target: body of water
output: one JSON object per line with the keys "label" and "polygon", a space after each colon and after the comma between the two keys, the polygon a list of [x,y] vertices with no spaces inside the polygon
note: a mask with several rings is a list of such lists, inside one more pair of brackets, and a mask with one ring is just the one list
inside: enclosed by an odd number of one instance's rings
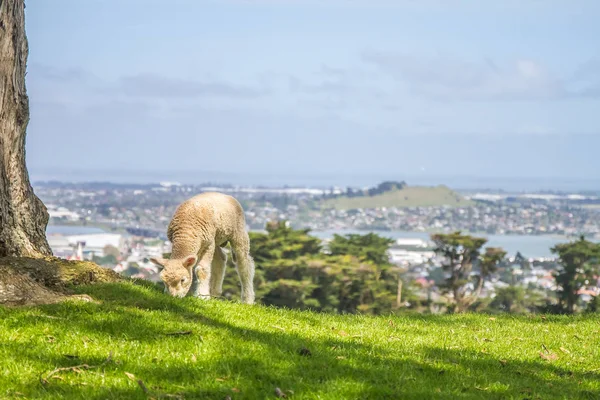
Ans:
{"label": "body of water", "polygon": [[[486,246],[493,247],[501,247],[506,250],[509,256],[514,256],[517,252],[521,252],[524,256],[530,258],[554,257],[550,250],[555,244],[568,242],[570,239],[561,236],[543,235],[536,236],[526,235],[494,235],[478,234],[477,236],[484,237],[488,239]],[[369,232],[373,232],[385,237],[394,239],[405,238],[416,238],[426,240],[430,240],[430,233],[422,232],[390,231],[369,231],[347,230],[328,230],[324,231],[312,231],[311,235],[324,239],[333,237],[335,233],[343,235],[352,233],[365,234]],[[105,232],[102,228],[83,226],[71,226],[49,225],[47,228],[47,234],[77,235],[84,234],[102,233]]]}
{"label": "body of water", "polygon": [[[557,244],[570,241],[570,239],[561,236],[543,235],[536,236],[526,235],[494,235],[478,234],[473,236],[488,238],[485,247],[501,247],[507,252],[508,256],[513,256],[519,251],[525,257],[530,258],[553,257],[550,249]],[[422,232],[388,231],[367,231],[345,230],[329,230],[325,231],[313,231],[312,235],[322,238],[328,238],[332,237],[334,233],[341,234],[349,234],[353,233],[364,234],[371,232],[377,233],[381,236],[394,239],[405,238],[415,238],[426,240],[430,240],[430,233]]]}

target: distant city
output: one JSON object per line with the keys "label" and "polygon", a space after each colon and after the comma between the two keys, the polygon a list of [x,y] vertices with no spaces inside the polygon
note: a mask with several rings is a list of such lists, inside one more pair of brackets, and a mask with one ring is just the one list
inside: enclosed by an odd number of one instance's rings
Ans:
{"label": "distant city", "polygon": [[[241,202],[246,212],[248,231],[263,231],[267,223],[273,221],[287,221],[294,229],[307,228],[325,244],[336,234],[375,232],[395,240],[388,252],[390,262],[404,269],[419,297],[440,297],[437,288],[430,285],[440,268],[442,260],[435,254],[430,233],[459,231],[488,238],[488,246],[501,247],[507,251],[508,271],[485,283],[484,294],[493,297],[496,291],[516,282],[549,295],[556,289],[552,273],[558,265],[550,249],[555,245],[583,235],[589,240],[600,241],[600,197],[590,192],[510,192],[487,190],[454,191],[444,186],[422,187],[387,181],[371,187],[271,187],[224,185],[188,185],[172,182],[149,184],[83,183],[40,182],[33,187],[48,208],[50,219],[47,231],[49,243],[55,255],[67,259],[89,259],[127,276],[159,282],[158,269],[149,259],[171,251],[165,232],[175,209],[183,200],[203,191],[219,191],[233,195]],[[584,301],[591,299],[600,290],[594,281],[581,294]]]}

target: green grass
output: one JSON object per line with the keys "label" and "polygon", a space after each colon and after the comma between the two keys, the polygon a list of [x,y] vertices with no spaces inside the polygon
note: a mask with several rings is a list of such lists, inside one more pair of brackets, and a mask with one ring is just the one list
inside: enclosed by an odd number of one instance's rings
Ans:
{"label": "green grass", "polygon": [[327,200],[322,203],[323,206],[341,209],[373,208],[386,207],[394,207],[403,208],[407,207],[447,206],[459,207],[468,206],[474,204],[459,194],[444,186],[429,187],[409,186],[401,190],[395,190],[374,196],[354,197],[350,198],[345,196]]}
{"label": "green grass", "polygon": [[[168,297],[152,286],[127,283],[97,285],[78,289],[97,299],[99,303],[71,302],[53,305],[14,309],[0,308],[0,398],[61,399],[142,399],[178,395],[186,399],[275,399],[275,388],[279,388],[292,399],[593,399],[600,398],[600,317],[525,317],[474,315],[434,316],[408,315],[393,317],[338,316],[243,305],[219,300],[177,299]],[[99,368],[57,372],[44,386],[39,380],[56,368],[72,366],[85,363]],[[137,382],[138,378],[152,393],[146,394]],[[299,354],[301,348],[309,349],[311,356]],[[167,335],[182,331],[192,331],[186,335]],[[101,366],[111,352],[112,360]]]}

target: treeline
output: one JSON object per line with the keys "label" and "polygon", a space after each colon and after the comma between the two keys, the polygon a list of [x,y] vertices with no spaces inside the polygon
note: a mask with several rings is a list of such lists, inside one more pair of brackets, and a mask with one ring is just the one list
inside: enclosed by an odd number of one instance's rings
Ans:
{"label": "treeline", "polygon": [[337,194],[332,193],[324,194],[323,197],[325,199],[344,197],[352,198],[357,197],[371,197],[395,190],[401,190],[407,186],[406,182],[386,181],[379,184],[375,187],[370,188],[366,189],[355,189],[348,186],[343,193]]}
{"label": "treeline", "polygon": [[[506,287],[496,289],[494,298],[481,296],[484,284],[494,276],[509,277],[512,265],[517,261],[527,269],[529,264],[524,258],[509,263],[502,248],[484,247],[487,239],[465,235],[460,232],[432,235],[436,253],[443,259],[440,269],[430,265],[431,273],[425,281],[412,279],[409,270],[390,264],[387,252],[393,241],[373,233],[364,234],[336,235],[324,246],[319,238],[311,236],[308,229],[293,229],[285,221],[267,224],[265,233],[251,232],[251,252],[256,264],[255,289],[258,301],[266,305],[297,309],[309,309],[323,312],[381,314],[407,312],[453,312],[478,311],[523,313],[527,312],[568,313],[599,310],[600,300],[597,296],[584,310],[580,303],[579,291],[598,278],[599,271],[600,245],[581,238],[573,242],[558,245],[551,250],[558,256],[559,267],[554,276],[558,287],[557,291],[546,291],[514,282]],[[223,295],[230,299],[239,298],[239,284],[236,274],[231,271],[226,276]]]}

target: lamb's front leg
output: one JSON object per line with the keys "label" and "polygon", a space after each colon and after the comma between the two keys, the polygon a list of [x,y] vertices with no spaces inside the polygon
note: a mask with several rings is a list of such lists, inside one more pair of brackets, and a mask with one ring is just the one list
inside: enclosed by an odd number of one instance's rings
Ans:
{"label": "lamb's front leg", "polygon": [[196,283],[194,296],[204,299],[210,299],[210,289],[211,267],[214,254],[215,245],[213,243],[205,249],[199,257],[199,261],[194,270],[197,282]]}

